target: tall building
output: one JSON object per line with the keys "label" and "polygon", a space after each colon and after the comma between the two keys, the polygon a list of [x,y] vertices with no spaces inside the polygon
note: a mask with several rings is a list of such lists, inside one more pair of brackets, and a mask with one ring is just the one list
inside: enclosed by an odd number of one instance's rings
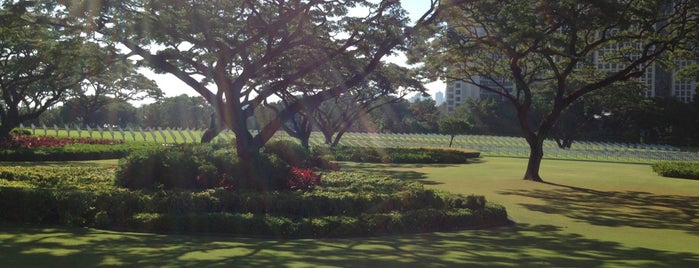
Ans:
{"label": "tall building", "polygon": [[[497,98],[500,96],[493,92],[482,89],[472,84],[461,81],[448,81],[446,84],[446,95],[447,111],[452,112],[457,107],[465,102],[469,99],[477,100],[487,98]],[[487,85],[491,84],[494,86],[495,82],[486,80],[481,77],[475,77],[474,79],[476,83]],[[501,83],[511,93],[514,89],[514,85],[512,82],[504,80],[497,82]]]}

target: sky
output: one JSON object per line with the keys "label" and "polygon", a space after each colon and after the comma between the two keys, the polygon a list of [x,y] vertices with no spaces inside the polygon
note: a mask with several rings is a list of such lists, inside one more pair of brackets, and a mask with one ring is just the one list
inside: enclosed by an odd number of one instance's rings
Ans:
{"label": "sky", "polygon": [[[184,94],[195,96],[199,94],[171,74],[156,74],[149,70],[142,70],[143,73],[154,80],[163,91],[167,97],[172,97]],[[430,0],[401,0],[401,4],[408,12],[412,19],[416,19],[428,9],[430,4]],[[436,81],[424,85],[433,99],[437,91],[444,91],[445,85],[442,81]],[[403,55],[399,55],[386,58],[387,61],[399,64],[405,64],[407,58]]]}

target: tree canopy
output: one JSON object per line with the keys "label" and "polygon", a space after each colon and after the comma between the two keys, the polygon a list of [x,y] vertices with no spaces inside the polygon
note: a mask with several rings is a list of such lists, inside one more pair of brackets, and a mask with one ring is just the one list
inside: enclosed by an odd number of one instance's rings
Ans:
{"label": "tree canopy", "polygon": [[20,1],[3,1],[0,15],[0,138],[7,138],[11,129],[26,121],[36,118],[50,107],[58,103],[71,93],[80,90],[80,84],[85,78],[98,74],[102,71],[104,58],[108,58],[104,50],[77,31],[59,25],[60,14],[56,14],[52,5],[39,5],[33,6],[34,2]]}
{"label": "tree canopy", "polygon": [[69,113],[74,116],[63,118],[69,121],[80,124],[94,125],[98,124],[108,115],[103,113],[108,109],[100,110],[109,106],[118,107],[120,103],[131,101],[138,101],[149,99],[159,100],[163,98],[164,94],[153,80],[138,72],[131,62],[124,60],[118,60],[110,63],[99,75],[88,77],[81,82],[79,90],[72,91],[69,99],[63,107],[70,106]]}
{"label": "tree canopy", "polygon": [[361,83],[355,87],[349,88],[347,92],[336,98],[324,101],[321,105],[312,109],[311,117],[318,128],[324,135],[326,143],[332,146],[336,146],[344,133],[350,130],[355,123],[367,122],[369,114],[376,109],[385,105],[396,102],[411,93],[418,92],[425,95],[427,90],[422,84],[417,75],[411,69],[390,63],[383,63]]}
{"label": "tree canopy", "polygon": [[439,130],[440,133],[451,136],[450,137],[449,147],[452,147],[453,140],[456,135],[460,135],[465,134],[470,130],[471,126],[466,119],[451,116],[441,119],[438,124]]}
{"label": "tree canopy", "polygon": [[[358,84],[379,65],[380,60],[402,46],[410,32],[405,12],[396,1],[382,1],[378,3],[358,0],[346,1],[129,1],[107,2],[95,9],[102,11],[91,15],[92,9],[84,9],[87,5],[70,5],[72,11],[93,16],[94,29],[113,42],[117,42],[125,46],[131,54],[141,58],[141,64],[163,73],[171,73],[197,91],[218,110],[228,126],[240,136],[245,136],[242,130],[246,118],[270,97],[284,91],[301,89],[293,86],[312,76],[323,77],[333,83],[333,87],[316,93],[315,88],[302,89],[312,93],[303,102],[319,102],[337,95]],[[289,117],[300,108],[300,104],[290,106],[279,122]],[[368,10],[365,16],[353,16],[348,12],[355,7]],[[262,133],[278,130],[278,126],[269,125]],[[260,136],[253,141],[257,144],[269,137]]]}
{"label": "tree canopy", "polygon": [[[212,0],[191,1],[179,0],[132,0],[128,1],[65,1],[69,11],[85,20],[93,31],[100,33],[107,44],[119,44],[124,47],[125,55],[139,60],[139,64],[160,73],[170,73],[188,85],[214,107],[224,124],[235,133],[238,154],[242,161],[259,150],[288,119],[292,117],[305,106],[317,106],[323,101],[339,96],[360,83],[379,66],[384,57],[404,48],[416,28],[429,23],[437,12],[438,0],[431,0],[432,7],[412,25],[399,1],[393,0],[372,1],[362,0],[309,0],[305,1],[265,0],[224,1]],[[247,120],[275,94],[302,91],[304,97],[287,106],[254,136],[247,128]],[[321,89],[304,87],[304,80],[322,78],[332,85]]]}
{"label": "tree canopy", "polygon": [[[655,63],[670,65],[674,56],[696,49],[698,8],[694,0],[663,1],[659,0],[554,1],[542,0],[533,1],[451,0],[442,4],[451,7],[441,13],[438,36],[428,40],[429,46],[414,49],[413,57],[427,56],[432,72],[450,80],[460,80],[496,94],[514,106],[524,138],[529,142],[531,153],[524,179],[540,181],[539,169],[543,155],[543,143],[563,110],[585,95],[619,82],[641,77],[647,69]],[[532,116],[534,100],[545,84],[553,84],[553,94],[549,95],[550,109],[540,116]]]}

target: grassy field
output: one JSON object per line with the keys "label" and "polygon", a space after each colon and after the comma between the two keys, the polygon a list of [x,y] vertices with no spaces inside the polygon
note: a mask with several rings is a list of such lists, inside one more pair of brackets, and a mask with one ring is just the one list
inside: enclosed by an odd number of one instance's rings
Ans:
{"label": "grassy field", "polygon": [[699,267],[699,181],[663,178],[654,174],[649,165],[547,160],[542,164],[542,175],[550,184],[528,182],[520,179],[526,163],[524,159],[490,157],[475,163],[460,165],[384,165],[345,163],[342,167],[360,172],[382,173],[407,179],[420,180],[430,187],[461,193],[483,194],[491,201],[505,205],[516,224],[512,226],[482,230],[383,237],[303,240],[287,240],[208,236],[181,236],[117,232],[87,229],[41,228],[0,226],[0,267],[130,266],[185,267],[424,267]]}

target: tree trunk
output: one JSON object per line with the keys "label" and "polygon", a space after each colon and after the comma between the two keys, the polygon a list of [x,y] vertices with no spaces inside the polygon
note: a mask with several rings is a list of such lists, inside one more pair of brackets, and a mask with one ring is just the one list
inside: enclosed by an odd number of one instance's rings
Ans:
{"label": "tree trunk", "polygon": [[221,131],[221,129],[219,128],[208,128],[202,135],[202,137],[200,141],[200,143],[210,143]]}
{"label": "tree trunk", "polygon": [[6,140],[11,138],[10,133],[10,132],[12,129],[13,128],[9,128],[4,124],[0,126],[0,140]]}
{"label": "tree trunk", "polygon": [[303,118],[300,123],[295,119],[291,119],[291,126],[287,125],[282,125],[286,133],[293,137],[298,139],[304,149],[309,150],[310,148],[310,137],[312,133],[312,128],[311,121],[307,118]]}
{"label": "tree trunk", "polygon": [[19,126],[19,122],[16,120],[12,120],[12,118],[8,116],[4,118],[1,118],[3,122],[0,122],[0,139],[7,139],[11,138],[11,134],[10,133],[12,129]]}
{"label": "tree trunk", "polygon": [[334,131],[334,129],[330,127],[327,127],[321,124],[317,124],[319,125],[319,128],[324,137],[324,141],[326,145],[331,145],[332,143]]}
{"label": "tree trunk", "polygon": [[[260,150],[268,138],[282,126],[279,122],[273,123],[274,131],[264,128],[254,137],[247,128],[247,118],[231,104],[224,105],[220,104],[217,109],[222,122],[234,133],[235,137],[236,152],[238,159],[239,173],[234,183],[233,187],[237,189],[247,189],[261,191],[274,190],[277,185],[275,185],[272,177],[273,173],[273,169],[268,161],[261,155]],[[212,114],[212,122],[214,122]]]}
{"label": "tree trunk", "polygon": [[274,190],[275,187],[272,182],[271,169],[268,162],[263,161],[263,158],[260,154],[259,150],[260,148],[254,144],[252,136],[243,134],[236,136],[236,150],[239,160],[240,170],[239,179],[234,182],[234,187],[241,189],[247,189],[261,191]]}
{"label": "tree trunk", "polygon": [[202,134],[201,143],[208,143],[212,141],[221,131],[221,128],[217,127],[216,123],[217,119],[216,112],[215,112],[210,115],[210,124],[208,129]]}
{"label": "tree trunk", "polygon": [[455,136],[453,135],[450,136],[449,148],[453,147],[452,146],[453,140]]}
{"label": "tree trunk", "polygon": [[555,140],[557,144],[560,149],[571,149],[573,141],[572,138],[569,138],[565,137],[563,138],[555,138]]}
{"label": "tree trunk", "polygon": [[341,138],[344,134],[345,132],[343,131],[341,131],[336,134],[335,138],[330,146],[332,148],[336,147],[338,145]]}
{"label": "tree trunk", "polygon": [[526,171],[524,176],[524,180],[529,180],[539,182],[543,182],[543,180],[539,174],[540,168],[544,153],[543,152],[543,144],[544,138],[539,134],[526,139],[530,147],[530,154],[528,162]]}

